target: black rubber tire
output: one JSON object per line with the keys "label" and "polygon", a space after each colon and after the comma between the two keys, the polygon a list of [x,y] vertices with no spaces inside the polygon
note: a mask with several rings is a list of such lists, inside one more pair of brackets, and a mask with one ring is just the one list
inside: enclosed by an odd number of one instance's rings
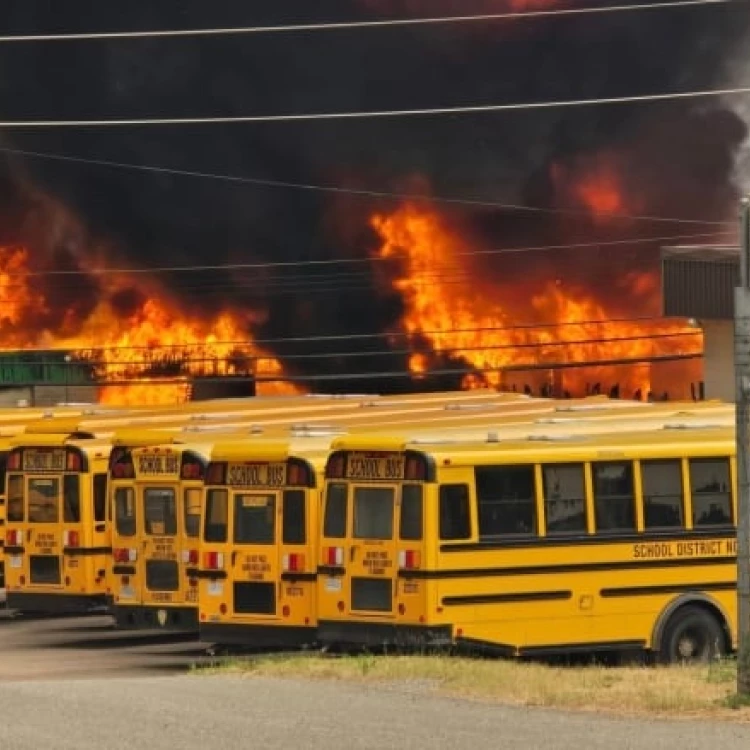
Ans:
{"label": "black rubber tire", "polygon": [[726,634],[722,625],[715,615],[701,607],[687,605],[677,610],[670,618],[663,633],[659,653],[659,662],[671,664],[702,664],[724,657],[727,651]]}

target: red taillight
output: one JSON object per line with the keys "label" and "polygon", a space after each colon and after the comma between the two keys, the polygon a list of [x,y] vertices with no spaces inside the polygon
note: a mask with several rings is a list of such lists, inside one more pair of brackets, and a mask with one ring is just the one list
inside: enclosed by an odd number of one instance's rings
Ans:
{"label": "red taillight", "polygon": [[339,452],[331,456],[328,460],[325,473],[326,477],[331,478],[340,478],[344,477],[345,467],[345,456]]}
{"label": "red taillight", "polygon": [[115,548],[113,551],[113,558],[116,563],[124,563],[135,562],[137,555],[136,549],[132,548],[131,549],[125,548]]}
{"label": "red taillight", "polygon": [[6,535],[6,545],[10,547],[15,546],[20,546],[22,543],[22,532],[19,530],[7,530]]}
{"label": "red taillight", "polygon": [[401,550],[399,553],[399,567],[403,569],[415,569],[420,567],[421,559],[421,555],[419,551],[415,550]]}
{"label": "red taillight", "polygon": [[63,545],[66,547],[70,547],[75,548],[80,546],[80,535],[78,531],[72,530],[65,530],[63,533]]}
{"label": "red taillight", "polygon": [[66,471],[80,471],[82,466],[81,457],[77,452],[72,450],[68,450],[66,456]]}
{"label": "red taillight", "polygon": [[326,564],[334,566],[339,566],[343,565],[344,556],[342,547],[328,547],[324,549],[324,556]]}
{"label": "red taillight", "polygon": [[193,565],[198,565],[199,561],[199,553],[197,549],[189,550],[188,557],[188,561],[187,559],[188,564]]}
{"label": "red taillight", "polygon": [[208,465],[205,481],[206,485],[217,484],[224,484],[226,480],[225,477],[227,464],[224,462],[213,462]]}
{"label": "red taillight", "polygon": [[223,553],[217,552],[206,552],[204,555],[204,565],[206,569],[213,570],[218,570],[223,568],[224,564]]}
{"label": "red taillight", "polygon": [[131,460],[130,462],[121,462],[115,463],[112,467],[112,476],[117,479],[128,478],[134,478],[134,466]]}
{"label": "red taillight", "polygon": [[283,567],[286,572],[300,572],[304,570],[304,555],[294,553],[283,556]]}

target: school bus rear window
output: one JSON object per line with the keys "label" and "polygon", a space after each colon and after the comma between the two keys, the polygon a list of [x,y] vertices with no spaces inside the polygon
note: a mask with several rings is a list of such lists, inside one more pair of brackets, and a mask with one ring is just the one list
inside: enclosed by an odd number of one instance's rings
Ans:
{"label": "school bus rear window", "polygon": [[114,497],[115,513],[115,527],[118,534],[124,537],[131,537],[135,535],[136,531],[136,518],[135,493],[133,487],[120,487],[116,489]]}
{"label": "school bus rear window", "polygon": [[282,523],[282,540],[283,544],[304,544],[306,540],[305,499],[305,491],[301,490],[286,490],[283,494]]}
{"label": "school bus rear window", "polygon": [[214,543],[223,543],[227,541],[228,535],[227,530],[228,508],[228,493],[226,489],[208,489],[206,503],[206,510],[204,530],[204,541]]}
{"label": "school bus rear window", "polygon": [[271,494],[261,494],[237,493],[234,498],[234,542],[241,544],[273,544],[275,539],[276,496]]}
{"label": "school bus rear window", "polygon": [[328,484],[325,505],[324,528],[324,536],[331,538],[342,538],[346,536],[347,518],[347,485],[340,483]]}
{"label": "school bus rear window", "polygon": [[22,522],[24,519],[24,500],[23,485],[24,479],[22,475],[18,474],[13,474],[8,476],[7,491],[7,511],[6,520],[10,522]]}
{"label": "school bus rear window", "polygon": [[63,502],[64,510],[63,515],[65,523],[79,523],[81,520],[80,497],[80,484],[79,475],[67,474],[63,476]]}
{"label": "school bus rear window", "polygon": [[400,515],[400,531],[399,535],[402,540],[421,540],[423,535],[423,497],[422,493],[423,489],[421,485],[413,484],[404,484],[402,487],[401,510]]}
{"label": "school bus rear window", "polygon": [[32,479],[29,482],[28,502],[29,506],[29,523],[58,523],[60,515],[60,480],[56,478]]}
{"label": "school bus rear window", "polygon": [[177,520],[175,492],[172,488],[146,488],[144,492],[144,501],[145,511],[144,516],[146,533],[153,536],[168,535],[175,535],[177,531]]}
{"label": "school bus rear window", "polygon": [[354,487],[354,538],[384,540],[393,538],[393,525],[395,489],[391,487]]}

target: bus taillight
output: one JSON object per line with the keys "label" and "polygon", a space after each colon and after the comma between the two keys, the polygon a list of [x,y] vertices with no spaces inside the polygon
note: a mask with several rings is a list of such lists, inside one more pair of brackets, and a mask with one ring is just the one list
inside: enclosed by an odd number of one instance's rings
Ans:
{"label": "bus taillight", "polygon": [[190,550],[183,550],[182,555],[182,562],[188,564],[197,566],[199,563],[199,553],[197,549],[192,549]]}
{"label": "bus taillight", "polygon": [[342,547],[328,547],[324,549],[324,556],[326,564],[331,565],[339,566],[343,565],[344,557],[344,551]]}
{"label": "bus taillight", "polygon": [[289,554],[282,557],[282,565],[285,572],[300,572],[304,570],[304,555],[300,554]]}
{"label": "bus taillight", "polygon": [[65,530],[63,533],[63,546],[68,547],[75,548],[80,546],[80,536],[78,531],[72,530]]}
{"label": "bus taillight", "polygon": [[10,547],[19,546],[22,544],[23,538],[23,533],[19,530],[7,530],[6,535],[6,545]]}
{"label": "bus taillight", "polygon": [[66,471],[82,471],[82,463],[80,454],[76,451],[68,450],[66,456]]}
{"label": "bus taillight", "polygon": [[415,569],[420,567],[421,557],[420,552],[416,550],[401,550],[399,553],[399,567],[402,569]]}
{"label": "bus taillight", "polygon": [[130,549],[126,548],[115,548],[113,551],[113,558],[116,563],[124,563],[135,562],[137,558],[137,550],[133,548]]}
{"label": "bus taillight", "polygon": [[204,564],[206,569],[211,570],[219,570],[224,568],[224,555],[220,552],[206,552],[204,555]]}

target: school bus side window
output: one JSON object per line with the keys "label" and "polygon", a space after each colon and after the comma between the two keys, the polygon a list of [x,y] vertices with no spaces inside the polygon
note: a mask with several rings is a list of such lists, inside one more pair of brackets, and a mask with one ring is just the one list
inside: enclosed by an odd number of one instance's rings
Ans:
{"label": "school bus side window", "polygon": [[595,508],[595,519],[597,532],[634,532],[636,528],[634,503],[633,466],[632,462],[598,462],[592,464]]}
{"label": "school bus side window", "polygon": [[223,543],[227,541],[228,533],[227,527],[228,507],[228,492],[224,489],[209,489],[207,493],[205,522],[204,529],[204,539],[206,542],[219,543]]}
{"label": "school bus side window", "polygon": [[496,466],[476,467],[475,472],[479,519],[479,540],[500,536],[533,534],[537,532],[536,507],[534,492],[534,465],[522,466]]}
{"label": "school bus side window", "polygon": [[347,516],[347,485],[340,483],[328,484],[326,495],[324,525],[324,529],[323,533],[325,537],[334,538],[342,538],[346,536]]}
{"label": "school bus side window", "polygon": [[678,528],[684,526],[682,469],[680,459],[673,460],[663,460],[641,461],[642,483],[644,510],[644,525],[646,530],[657,528]]}
{"label": "school bus side window", "polygon": [[546,465],[542,467],[547,535],[565,534],[585,534],[587,530],[587,516],[585,492],[584,464],[568,464],[566,465]]}
{"label": "school bus side window", "polygon": [[13,474],[8,477],[7,486],[7,515],[6,520],[10,522],[22,522],[24,518],[23,491],[23,476],[18,474]]}
{"label": "school bus side window", "polygon": [[136,520],[135,495],[133,487],[120,487],[115,490],[114,500],[115,510],[115,527],[118,534],[124,537],[131,537],[135,535],[136,531]]}
{"label": "school bus side window", "polygon": [[439,533],[442,540],[451,541],[467,539],[471,537],[471,528],[469,494],[469,487],[464,484],[441,484],[439,490]]}
{"label": "school bus side window", "polygon": [[694,526],[729,525],[733,522],[730,483],[729,458],[700,458],[689,460]]}

